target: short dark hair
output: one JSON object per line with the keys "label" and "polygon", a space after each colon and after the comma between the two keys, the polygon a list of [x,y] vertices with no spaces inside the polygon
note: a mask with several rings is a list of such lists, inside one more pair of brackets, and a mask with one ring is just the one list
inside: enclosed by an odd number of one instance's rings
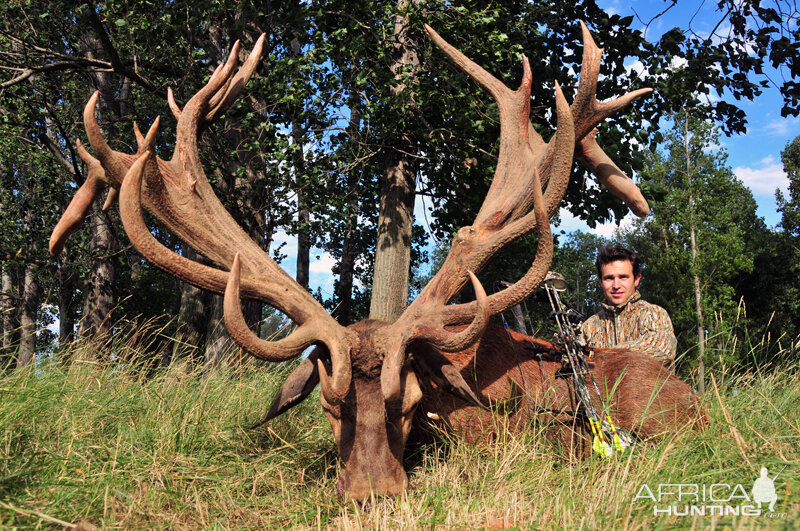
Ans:
{"label": "short dark hair", "polygon": [[603,265],[617,261],[629,261],[632,265],[634,278],[640,276],[641,272],[641,263],[636,253],[626,247],[619,245],[609,245],[600,248],[597,255],[596,266],[598,277],[602,277],[601,269]]}

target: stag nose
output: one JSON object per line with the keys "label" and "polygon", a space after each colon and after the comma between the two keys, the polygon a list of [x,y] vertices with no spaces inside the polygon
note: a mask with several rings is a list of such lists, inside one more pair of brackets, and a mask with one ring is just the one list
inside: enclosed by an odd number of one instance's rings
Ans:
{"label": "stag nose", "polygon": [[337,483],[337,498],[339,501],[343,501],[345,493],[345,490],[343,478],[340,476]]}
{"label": "stag nose", "polygon": [[349,470],[345,468],[342,472],[337,483],[337,496],[340,501],[347,500],[353,500],[361,502],[369,500],[372,496],[381,497],[393,497],[401,495],[405,490],[408,480],[405,470],[400,466],[382,466],[377,470],[372,466],[370,470],[360,467],[356,470]]}

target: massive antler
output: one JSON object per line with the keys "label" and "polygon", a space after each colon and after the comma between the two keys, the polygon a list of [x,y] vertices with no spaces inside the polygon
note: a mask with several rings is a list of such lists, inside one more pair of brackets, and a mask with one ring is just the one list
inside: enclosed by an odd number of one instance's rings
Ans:
{"label": "massive antler", "polygon": [[[460,68],[492,95],[498,105],[501,126],[500,147],[496,172],[486,198],[473,224],[460,229],[453,240],[450,252],[441,269],[393,326],[401,336],[400,345],[384,362],[382,377],[384,395],[389,399],[399,393],[400,368],[404,362],[404,346],[418,340],[425,340],[444,351],[464,349],[469,339],[462,332],[461,341],[453,341],[447,326],[471,321],[486,322],[480,314],[494,315],[526,298],[544,278],[552,259],[552,240],[548,220],[557,209],[565,193],[576,148],[593,173],[639,215],[645,215],[649,209],[639,190],[602,151],[594,140],[593,129],[604,119],[651,89],[640,89],[610,102],[600,104],[595,97],[602,50],[597,47],[585,25],[581,23],[584,42],[584,57],[578,93],[570,109],[559,86],[555,83],[557,130],[549,142],[544,142],[529,120],[532,76],[528,60],[523,56],[523,77],[519,89],[513,91],[448,43],[429,26],[425,28],[435,44]],[[447,305],[461,290],[474,271],[478,271],[506,244],[535,230],[539,239],[537,254],[529,270],[518,282],[502,291],[469,304]]]}
{"label": "massive antler", "polygon": [[[280,361],[295,357],[310,345],[322,346],[329,355],[317,358],[324,397],[331,404],[339,403],[348,391],[351,378],[350,352],[360,347],[358,334],[337,324],[317,302],[267,255],[237,224],[215,196],[203,172],[197,145],[200,133],[233,103],[256,68],[265,36],[260,38],[241,70],[234,75],[240,45],[237,41],[227,62],[216,70],[207,84],[180,110],[170,91],[167,102],[178,121],[175,151],[169,162],[153,156],[159,122],[158,118],[144,137],[134,123],[138,146],[135,156],[114,151],[106,143],[95,118],[96,92],[88,102],[84,114],[86,132],[97,159],[79,145],[79,154],[89,167],[89,175],[52,234],[50,250],[56,255],[87,213],[89,206],[107,184],[119,191],[120,211],[125,229],[134,245],[146,259],[184,281],[225,296],[225,320],[232,337],[250,353],[265,360]],[[553,256],[549,220],[565,193],[576,148],[594,174],[638,214],[647,213],[647,205],[636,187],[594,143],[594,129],[600,122],[649,89],[642,89],[601,105],[595,96],[602,51],[595,45],[586,27],[582,25],[585,49],[579,89],[571,109],[556,82],[556,114],[559,127],[549,142],[544,141],[529,121],[532,76],[528,60],[523,57],[523,79],[515,92],[448,44],[432,28],[425,26],[435,45],[497,100],[501,125],[500,151],[494,180],[473,225],[459,229],[443,267],[396,322],[376,329],[370,340],[384,358],[381,374],[382,391],[386,400],[399,398],[400,376],[407,349],[422,341],[449,352],[465,349],[481,336],[490,317],[526,298],[544,278]],[[539,238],[537,254],[528,272],[516,284],[488,297],[475,276],[503,246],[535,230]],[[289,337],[277,342],[262,341],[249,330],[241,314],[239,294],[268,303],[291,317],[300,326]],[[165,248],[152,236],[141,215],[142,205],[170,230],[221,269],[206,266],[189,260]],[[470,280],[476,293],[475,303],[447,305]],[[457,333],[448,325],[472,323]],[[331,375],[320,360],[330,359]]]}
{"label": "massive antler", "polygon": [[[196,93],[181,111],[169,92],[169,105],[178,121],[175,148],[172,159],[168,161],[153,156],[159,121],[158,117],[144,138],[134,124],[138,147],[135,156],[113,151],[105,141],[95,118],[96,92],[89,101],[84,113],[86,131],[97,160],[79,145],[80,156],[89,166],[89,177],[74,198],[51,237],[51,253],[58,254],[68,236],[80,224],[91,203],[107,184],[120,191],[120,213],[126,231],[137,250],[152,263],[178,278],[201,288],[225,295],[226,324],[235,340],[252,354],[267,361],[282,361],[297,356],[310,345],[323,346],[330,354],[332,376],[324,375],[323,392],[330,403],[339,403],[348,390],[351,378],[349,348],[354,342],[354,334],[338,324],[310,294],[298,284],[254,242],[234,220],[215,195],[205,175],[199,157],[198,142],[201,132],[231,106],[256,68],[264,43],[263,34],[241,69],[234,75],[239,49],[239,41],[233,46],[229,59],[214,72],[206,86]],[[299,326],[289,337],[275,342],[262,341],[244,323],[239,306],[239,290],[247,297],[265,302],[290,316]],[[167,249],[154,238],[142,218],[142,205],[171,231],[221,269],[193,262]]]}

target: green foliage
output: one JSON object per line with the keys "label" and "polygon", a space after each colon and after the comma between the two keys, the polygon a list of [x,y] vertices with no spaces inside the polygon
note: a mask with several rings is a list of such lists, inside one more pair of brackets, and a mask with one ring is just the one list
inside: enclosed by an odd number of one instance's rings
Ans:
{"label": "green foliage", "polygon": [[[645,262],[642,290],[643,296],[650,301],[664,307],[669,312],[679,340],[678,353],[693,359],[697,357],[689,351],[697,339],[697,314],[694,277],[696,273],[702,300],[703,326],[712,337],[717,333],[718,323],[734,320],[743,291],[739,281],[753,272],[761,241],[768,233],[763,221],[755,215],[756,205],[751,192],[735,176],[728,166],[726,153],[718,147],[717,130],[710,124],[687,114],[676,116],[663,152],[652,152],[641,175],[643,180],[655,183],[667,191],[663,199],[652,203],[653,216],[637,222],[622,238],[643,257]],[[734,356],[742,355],[731,351]]]}
{"label": "green foliage", "polygon": [[796,242],[800,237],[800,136],[797,136],[792,142],[788,143],[785,149],[781,154],[784,170],[789,179],[788,198],[784,196],[780,190],[776,190],[776,201],[778,205],[778,211],[782,213],[781,226],[787,235]]}
{"label": "green foliage", "polygon": [[[254,2],[153,2],[149,0],[94,3],[19,0],[0,6],[0,63],[3,67],[0,120],[3,136],[0,163],[6,176],[18,159],[16,142],[27,142],[29,174],[42,181],[38,198],[48,228],[84,178],[84,170],[75,153],[74,140],[82,135],[80,113],[90,91],[102,84],[101,123],[116,150],[134,152],[131,119],[146,127],[159,114],[165,115],[156,150],[168,159],[174,139],[174,122],[166,112],[166,87],[171,86],[180,105],[204,83],[238,37],[248,50],[262,31],[268,35],[264,58],[242,101],[208,131],[200,151],[207,174],[233,217],[267,250],[276,230],[311,234],[313,243],[340,257],[348,220],[356,216],[356,298],[361,309],[368,307],[380,191],[379,182],[386,154],[404,149],[418,156],[418,190],[431,199],[437,212],[433,231],[442,241],[473,219],[490,183],[496,162],[498,127],[496,106],[424,37],[422,23],[428,23],[470,57],[514,88],[521,78],[520,53],[530,56],[534,72],[531,119],[546,138],[554,131],[553,83],[556,79],[570,96],[575,91],[582,52],[578,20],[585,21],[606,53],[597,94],[602,101],[642,86],[654,86],[655,93],[601,128],[598,138],[624,170],[640,170],[643,146],[660,142],[659,117],[690,102],[727,131],[741,131],[745,124],[743,110],[724,101],[704,101],[706,93],[727,93],[748,99],[759,93],[766,61],[788,73],[783,88],[786,114],[796,112],[796,27],[772,8],[749,1],[731,10],[728,2],[719,3],[721,20],[731,23],[729,36],[701,38],[689,28],[668,30],[658,42],[648,43],[631,18],[608,13],[594,2],[409,2],[407,9],[421,62],[419,71],[391,72],[398,2],[311,1],[290,4]],[[66,258],[56,265],[44,255],[47,230],[29,236],[9,219],[26,208],[19,196],[8,195],[4,182],[0,242],[5,260],[27,241],[36,241],[50,278],[44,292],[74,294],[64,308],[78,318],[77,301],[94,256],[84,229],[72,237]],[[170,308],[177,295],[172,281],[144,264],[130,251],[117,224],[123,251],[116,258],[125,313],[149,316]],[[592,224],[623,215],[625,208],[616,198],[587,183],[584,171],[576,165],[566,199],[568,208]],[[296,191],[302,189],[312,214],[308,222],[296,218]],[[664,188],[653,179],[642,186],[647,196],[657,201]],[[420,262],[425,234],[414,231],[414,265]],[[178,244],[156,226],[153,230],[162,242],[176,250]],[[645,68],[638,74],[625,67],[636,60]],[[520,242],[514,252],[524,253],[533,242]],[[398,85],[407,83],[411,89],[397,93]],[[302,169],[296,165],[300,153],[305,160]]]}
{"label": "green foliage", "polygon": [[[800,347],[800,323],[796,317],[800,312],[800,223],[800,209],[797,202],[800,197],[800,137],[790,142],[782,153],[784,169],[789,180],[788,197],[784,196],[779,189],[776,193],[776,198],[781,215],[780,230],[768,233],[756,243],[759,251],[753,274],[742,279],[741,284],[747,303],[747,313],[751,322],[758,323],[759,328],[765,329],[769,326],[772,330],[779,331],[774,337],[796,353]],[[771,355],[760,356],[757,361],[770,361]]]}

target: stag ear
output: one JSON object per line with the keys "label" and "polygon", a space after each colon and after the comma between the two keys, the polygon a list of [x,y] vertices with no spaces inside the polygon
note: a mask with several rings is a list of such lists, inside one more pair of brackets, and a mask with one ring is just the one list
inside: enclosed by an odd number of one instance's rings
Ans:
{"label": "stag ear", "polygon": [[488,409],[476,395],[461,375],[459,369],[455,366],[443,355],[433,349],[425,349],[424,354],[421,352],[412,358],[415,370],[419,376],[427,377],[444,390],[457,397],[484,409]]}
{"label": "stag ear", "polygon": [[288,376],[271,405],[265,417],[250,428],[254,429],[262,425],[298,404],[308,397],[320,381],[316,360],[319,356],[319,351],[315,348],[309,356],[301,362],[299,366]]}

